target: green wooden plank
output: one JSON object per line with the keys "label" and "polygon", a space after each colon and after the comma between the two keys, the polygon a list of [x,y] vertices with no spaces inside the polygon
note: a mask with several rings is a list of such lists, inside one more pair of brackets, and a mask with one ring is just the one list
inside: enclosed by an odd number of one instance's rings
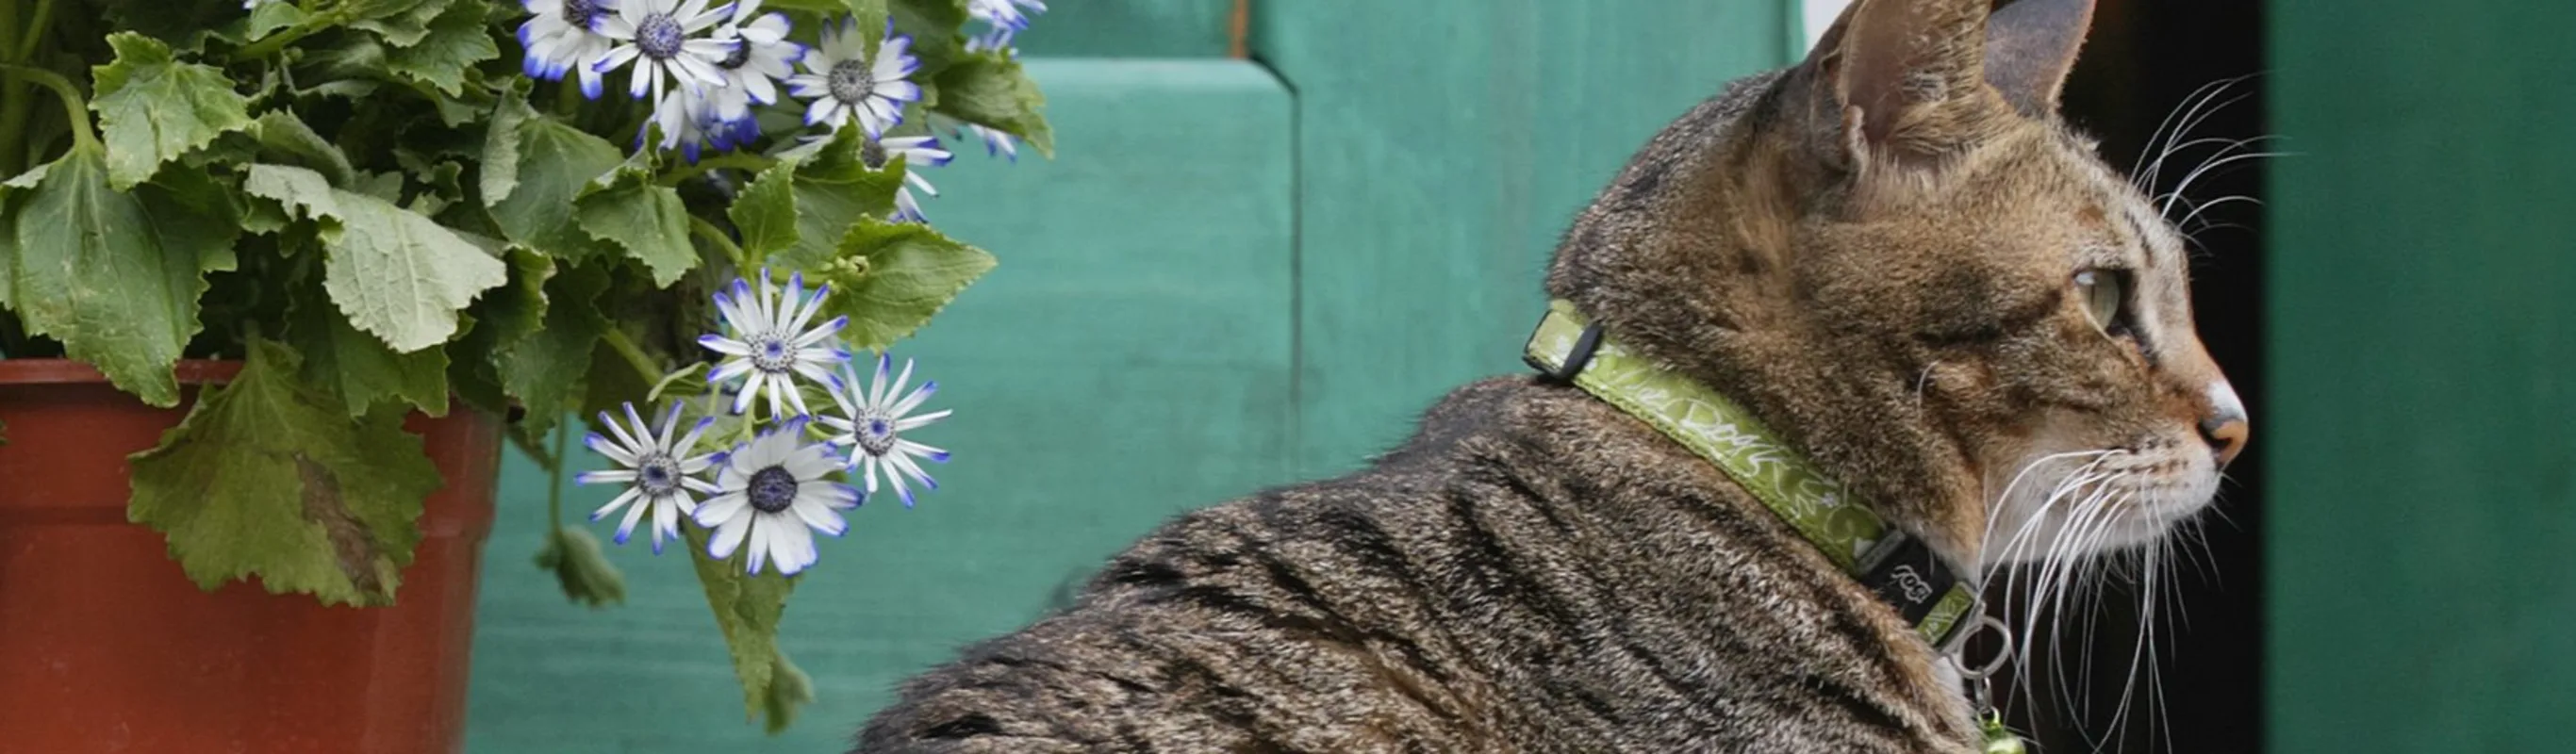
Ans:
{"label": "green wooden plank", "polygon": [[2277,0],[2269,6],[2274,126],[2298,155],[2272,163],[2269,368],[2273,385],[2269,415],[2255,424],[2269,455],[2269,738],[2273,752],[2563,751],[2576,705],[2576,567],[2576,395],[2576,216],[2576,99],[2566,95],[2576,52],[2562,37],[2576,26],[2576,5],[2485,0],[2434,4],[2401,0]]}
{"label": "green wooden plank", "polygon": [[1730,79],[1784,63],[1789,11],[1781,0],[1574,3],[1545,0],[1420,0],[1358,12],[1347,3],[1255,2],[1253,48],[1298,94],[1301,359],[1299,469],[1306,476],[1337,474],[1401,439],[1415,415],[1442,393],[1473,378],[1518,368],[1519,344],[1545,306],[1538,282],[1556,239],[1574,215],[1648,137]]}
{"label": "green wooden plank", "polygon": [[[1059,0],[1048,3],[1049,11],[1036,17],[1018,40],[1025,54],[1052,57],[1226,57],[1229,53],[1229,26],[1235,0]],[[1274,2],[1297,2],[1301,0],[1270,0]]]}
{"label": "green wooden plank", "polygon": [[[943,384],[935,404],[959,412],[919,438],[955,450],[957,460],[937,470],[944,486],[907,511],[889,493],[855,512],[847,539],[825,542],[822,561],[801,583],[785,622],[785,651],[814,677],[820,699],[795,729],[774,740],[741,721],[739,693],[717,632],[682,552],[655,559],[641,543],[611,550],[631,585],[628,606],[598,613],[566,605],[551,582],[529,565],[543,518],[544,478],[515,456],[504,469],[499,530],[488,549],[478,627],[469,744],[474,753],[837,751],[900,678],[952,655],[964,642],[1017,628],[1034,618],[1063,579],[1096,565],[1170,514],[1288,481],[1292,424],[1290,95],[1260,67],[1240,61],[1100,61],[1031,59],[1030,72],[1048,92],[1060,157],[1005,163],[974,152],[928,174],[944,193],[925,207],[936,225],[1001,257],[1000,266],[898,352]],[[568,505],[585,513],[606,499],[605,490],[579,490]]]}

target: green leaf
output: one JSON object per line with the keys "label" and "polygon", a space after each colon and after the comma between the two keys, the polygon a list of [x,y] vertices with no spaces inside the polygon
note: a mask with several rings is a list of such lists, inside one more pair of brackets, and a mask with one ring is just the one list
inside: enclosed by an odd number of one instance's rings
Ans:
{"label": "green leaf", "polygon": [[248,127],[247,99],[235,91],[229,78],[219,69],[200,64],[176,62],[169,47],[158,40],[132,32],[120,32],[106,37],[117,55],[113,63],[92,68],[96,91],[90,106],[100,114],[110,176],[115,187],[123,191],[150,178],[161,164],[213,141],[220,134]]}
{"label": "green leaf", "polygon": [[488,123],[478,178],[479,197],[487,207],[498,204],[516,189],[518,179],[519,149],[523,136],[521,129],[527,122],[540,117],[526,101],[527,82],[521,81],[503,92],[493,111]]}
{"label": "green leaf", "polygon": [[771,682],[764,700],[763,709],[766,720],[765,731],[773,735],[783,732],[791,725],[801,707],[814,701],[814,692],[811,678],[788,659],[782,650],[774,655]]}
{"label": "green leaf", "polygon": [[463,167],[453,162],[442,161],[424,167],[423,171],[413,174],[425,190],[418,191],[406,208],[434,218],[463,199],[463,191],[460,181]]}
{"label": "green leaf", "polygon": [[1008,59],[998,52],[984,52],[963,56],[937,74],[935,84],[940,94],[933,111],[962,120],[1001,130],[1019,137],[1043,155],[1052,157],[1052,132],[1042,114],[1045,98],[1017,60]]}
{"label": "green leaf", "polygon": [[676,189],[656,183],[650,169],[620,169],[606,188],[595,186],[576,201],[576,212],[581,228],[594,239],[615,244],[650,269],[656,287],[667,287],[697,265],[699,258],[689,236],[689,213]]}
{"label": "green leaf", "polygon": [[751,259],[763,259],[792,247],[798,242],[797,216],[793,190],[796,161],[782,160],[758,174],[736,197],[726,213],[740,236],[740,247]]}
{"label": "green leaf", "polygon": [[584,529],[558,526],[553,529],[544,548],[533,558],[537,567],[554,573],[567,599],[596,609],[624,602],[625,585],[622,575],[604,556],[601,546],[594,536]]}
{"label": "green leaf", "polygon": [[[592,237],[576,223],[576,200],[592,181],[619,167],[624,157],[605,140],[552,119],[532,118],[520,122],[516,156],[506,193],[489,193],[497,179],[486,177],[484,200],[496,221],[513,240],[560,260],[578,260],[601,254],[614,254],[614,248]],[[487,144],[486,171],[490,170],[500,156],[492,153]]]}
{"label": "green leaf", "polygon": [[238,38],[231,40],[238,44],[259,40],[278,30],[292,27],[305,20],[305,14],[294,2],[261,2],[251,10]]}
{"label": "green leaf", "polygon": [[893,212],[895,194],[903,181],[900,157],[883,169],[871,169],[866,163],[863,138],[856,129],[841,129],[830,143],[797,166],[792,181],[796,242],[777,256],[777,263],[789,268],[812,269],[830,260],[837,251],[836,242],[850,233],[854,225],[864,220],[884,218]]}
{"label": "green leaf", "polygon": [[[304,21],[307,17],[294,2],[261,2],[239,18],[224,22],[204,32],[204,36],[220,40],[236,48],[265,37],[278,30],[292,27]],[[115,3],[121,0],[108,0]]]}
{"label": "green leaf", "polygon": [[355,171],[341,149],[316,133],[290,110],[281,109],[265,113],[256,120],[252,132],[258,144],[257,157],[263,162],[307,168],[319,172],[334,186],[347,187],[355,181]]}
{"label": "green leaf", "polygon": [[414,44],[387,39],[397,46],[386,54],[386,67],[394,73],[432,86],[451,97],[462,94],[467,70],[476,63],[497,58],[500,52],[483,22],[485,7],[478,3],[458,3],[429,23],[426,35]]}
{"label": "green leaf", "polygon": [[447,379],[448,355],[443,348],[426,348],[406,354],[395,353],[379,339],[359,331],[316,293],[294,302],[294,319],[288,331],[291,344],[305,356],[300,374],[306,383],[327,386],[343,400],[348,416],[363,416],[381,401],[397,399],[432,416],[443,416],[447,411],[449,392]]}
{"label": "green leaf", "polygon": [[319,173],[301,168],[262,164],[252,166],[244,185],[247,192],[301,208],[308,217],[325,221],[321,236],[330,253],[326,268],[326,288],[353,325],[382,339],[398,353],[408,353],[445,342],[457,332],[457,315],[478,293],[507,282],[505,265],[478,245],[426,217],[373,196],[331,188]]}
{"label": "green leaf", "polygon": [[[737,561],[712,559],[707,553],[711,529],[698,526],[683,526],[692,560],[717,623],[725,639],[744,692],[746,716],[766,714],[781,680],[779,669],[784,660],[777,647],[776,637],[786,598],[794,587],[794,579],[771,569],[752,576]],[[771,715],[773,725],[783,725],[783,716]]]}
{"label": "green leaf", "polygon": [[0,254],[10,291],[1,297],[18,313],[29,332],[62,340],[69,357],[97,366],[115,385],[156,406],[175,406],[180,394],[171,370],[190,338],[199,331],[199,299],[208,286],[203,273],[235,268],[232,244],[240,229],[223,196],[190,196],[149,183],[125,193],[111,188],[106,160],[95,145],[76,145],[59,160],[10,180],[11,208],[15,226]]}
{"label": "green leaf", "polygon": [[[375,32],[393,47],[406,47],[418,44],[426,37],[435,33],[434,20],[441,19],[454,0],[350,0],[342,10],[346,17],[357,19],[350,26]],[[478,3],[464,3],[464,7],[473,8],[479,17]]]}
{"label": "green leaf", "polygon": [[555,275],[556,263],[542,255],[520,247],[511,247],[504,254],[509,267],[509,282],[480,296],[464,315],[475,323],[465,336],[446,348],[450,355],[449,381],[453,392],[475,406],[494,413],[507,413],[509,401],[499,375],[501,355],[542,326],[547,306],[543,285]]}
{"label": "green leaf", "polygon": [[825,305],[827,314],[847,315],[850,319],[842,337],[856,349],[881,349],[917,330],[965,288],[996,265],[996,260],[988,253],[949,238],[925,225],[864,219],[843,238],[837,259],[817,275],[834,288]]}
{"label": "green leaf", "polygon": [[611,323],[600,311],[598,299],[613,281],[604,268],[594,265],[562,267],[546,285],[542,325],[529,335],[504,346],[496,355],[501,386],[527,409],[518,429],[524,439],[542,439],[561,417],[581,407],[596,347]]}
{"label": "green leaf", "polygon": [[379,410],[357,420],[347,416],[338,402],[297,378],[299,357],[285,345],[253,339],[246,367],[228,386],[207,389],[195,409],[154,448],[131,456],[133,492],[128,517],[167,535],[170,552],[194,583],[209,591],[227,581],[256,575],[268,591],[310,593],[325,604],[388,605],[421,535],[415,524],[424,498],[442,483],[419,438],[401,430],[402,410]]}
{"label": "green leaf", "polygon": [[[884,0],[898,32],[910,35],[913,40],[911,52],[920,59],[923,75],[915,76],[915,81],[925,84],[925,106],[935,103],[940,94],[930,86],[928,78],[949,65],[956,58],[964,54],[960,29],[968,19],[966,0]],[[876,33],[881,27],[860,27],[870,32],[868,51],[873,56],[876,48]]]}

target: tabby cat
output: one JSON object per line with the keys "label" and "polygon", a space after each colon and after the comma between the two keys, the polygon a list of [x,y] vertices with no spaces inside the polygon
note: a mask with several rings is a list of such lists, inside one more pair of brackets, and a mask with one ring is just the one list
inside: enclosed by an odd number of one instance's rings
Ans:
{"label": "tabby cat", "polygon": [[[1461,387],[1427,412],[1416,435],[1363,471],[1195,511],[1168,523],[1107,564],[1073,606],[911,680],[859,736],[856,752],[1972,752],[1981,734],[1956,676],[1906,620],[1728,476],[1647,422],[1560,380],[1511,375]],[[2179,235],[2057,115],[2058,95],[2093,13],[2088,0],[1864,0],[1848,10],[1801,65],[1736,81],[1657,135],[1576,220],[1557,252],[1545,285],[1635,352],[1736,402],[1960,573],[2141,544],[2206,506],[2246,434],[2243,408],[2195,336]]]}

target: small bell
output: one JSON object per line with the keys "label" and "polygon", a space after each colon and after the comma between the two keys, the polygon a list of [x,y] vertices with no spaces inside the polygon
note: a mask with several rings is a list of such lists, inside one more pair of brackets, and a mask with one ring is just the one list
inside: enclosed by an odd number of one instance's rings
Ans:
{"label": "small bell", "polygon": [[1982,753],[1987,754],[2028,754],[2024,741],[2004,725],[1999,711],[1989,710],[1982,717],[1980,727],[1983,737]]}

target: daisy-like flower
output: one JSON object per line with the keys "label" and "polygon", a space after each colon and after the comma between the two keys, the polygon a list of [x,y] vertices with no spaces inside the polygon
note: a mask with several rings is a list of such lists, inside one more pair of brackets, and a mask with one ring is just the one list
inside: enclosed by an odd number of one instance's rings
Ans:
{"label": "daisy-like flower", "polygon": [[981,20],[997,28],[1006,28],[1016,31],[1025,29],[1031,17],[1047,10],[1043,0],[967,0],[967,15],[972,19]]}
{"label": "daisy-like flower", "polygon": [[634,61],[638,67],[631,74],[630,95],[641,100],[649,95],[654,103],[664,101],[667,77],[685,86],[722,87],[725,82],[715,65],[730,54],[736,43],[706,38],[692,38],[732,14],[732,4],[709,9],[706,0],[620,0],[616,13],[599,17],[594,26],[598,34],[619,43],[590,66],[604,74]]}
{"label": "daisy-like flower", "polygon": [[903,106],[921,99],[922,91],[906,78],[920,67],[917,59],[909,53],[910,36],[894,34],[890,19],[873,62],[866,58],[865,43],[852,17],[838,25],[826,25],[817,48],[807,51],[800,61],[808,72],[788,79],[791,92],[797,97],[812,99],[805,116],[807,126],[855,121],[871,139],[880,137],[886,129],[901,123]]}
{"label": "daisy-like flower", "polygon": [[937,483],[914,459],[945,463],[951,455],[946,450],[901,438],[901,433],[929,425],[954,413],[946,409],[914,416],[908,415],[936,392],[936,382],[926,381],[908,394],[903,393],[914,368],[909,358],[899,376],[889,380],[890,357],[880,355],[874,375],[863,395],[858,390],[857,377],[846,363],[831,392],[843,415],[821,417],[820,422],[835,432],[828,438],[834,445],[849,447],[847,465],[854,470],[863,470],[866,489],[872,495],[879,487],[880,468],[908,509],[914,504],[914,494],[905,482],[908,477],[935,491]]}
{"label": "daisy-like flower", "polygon": [[971,53],[993,50],[1003,51],[1012,57],[1016,57],[1015,51],[1011,46],[1019,29],[1011,26],[1001,25],[992,25],[987,32],[969,37],[964,46],[965,51]]}
{"label": "daisy-like flower", "polygon": [[832,378],[829,367],[848,361],[850,354],[836,347],[827,347],[827,341],[847,324],[847,316],[839,316],[806,330],[828,293],[829,285],[819,287],[808,297],[799,272],[792,275],[783,295],[773,285],[767,269],[762,270],[758,292],[739,277],[727,292],[716,293],[713,299],[733,337],[710,333],[699,338],[700,345],[727,357],[709,376],[710,383],[725,383],[737,377],[749,376],[736,397],[732,411],[738,414],[748,409],[758,395],[768,394],[772,417],[784,417],[792,405],[795,416],[810,413],[794,379],[799,376],[827,385]]}
{"label": "daisy-like flower", "polygon": [[624,468],[616,470],[585,472],[575,478],[582,484],[614,483],[627,485],[627,490],[593,513],[590,520],[598,521],[623,508],[628,510],[613,539],[623,545],[648,509],[653,517],[652,550],[659,555],[666,538],[679,538],[678,519],[698,509],[691,491],[713,495],[718,488],[697,476],[714,464],[715,453],[689,456],[713,418],[702,419],[684,435],[674,438],[682,408],[675,403],[663,420],[657,435],[637,413],[632,403],[625,404],[625,425],[603,412],[598,419],[615,437],[614,441],[594,433],[586,436],[585,445]]}
{"label": "daisy-like flower", "polygon": [[821,479],[837,466],[826,445],[801,441],[807,422],[801,416],[773,428],[731,452],[718,469],[715,494],[696,510],[694,521],[713,530],[708,552],[712,558],[726,559],[748,542],[747,573],[760,574],[766,562],[775,562],[780,573],[791,576],[814,564],[818,557],[812,533],[816,530],[835,537],[844,534],[847,524],[838,511],[858,507],[864,496],[850,485]]}
{"label": "daisy-like flower", "polygon": [[730,148],[731,144],[724,126],[713,119],[707,95],[689,86],[668,91],[655,108],[653,116],[645,126],[640,126],[636,138],[636,149],[642,149],[654,126],[659,126],[661,138],[657,146],[663,150],[680,149],[689,162],[694,163],[699,159],[702,145],[712,140],[719,141],[718,148]]}
{"label": "daisy-like flower", "polygon": [[1015,163],[1016,159],[1016,138],[1006,132],[978,124],[968,123],[959,127],[959,133],[978,139],[988,148],[988,155],[1002,157]]}
{"label": "daisy-like flower", "polygon": [[534,79],[559,81],[566,71],[576,71],[584,96],[595,99],[602,93],[603,72],[592,66],[615,46],[614,41],[592,30],[601,19],[615,15],[615,0],[523,0],[523,7],[533,15],[516,33],[525,53],[523,72]]}
{"label": "daisy-like flower", "polygon": [[927,223],[912,192],[915,188],[932,197],[938,197],[938,191],[921,172],[922,168],[944,166],[953,159],[953,154],[942,147],[934,137],[914,136],[910,137],[890,137],[862,146],[862,160],[873,167],[881,168],[897,155],[905,159],[904,185],[897,187],[893,220],[900,222]]}
{"label": "daisy-like flower", "polygon": [[804,47],[784,40],[792,25],[783,12],[759,13],[761,0],[739,0],[731,18],[713,32],[710,38],[734,44],[733,50],[714,64],[725,84],[708,92],[714,118],[736,125],[725,137],[745,141],[757,136],[757,125],[750,112],[752,104],[767,105],[775,102],[777,93],[774,81],[793,76],[793,63],[804,55]]}

